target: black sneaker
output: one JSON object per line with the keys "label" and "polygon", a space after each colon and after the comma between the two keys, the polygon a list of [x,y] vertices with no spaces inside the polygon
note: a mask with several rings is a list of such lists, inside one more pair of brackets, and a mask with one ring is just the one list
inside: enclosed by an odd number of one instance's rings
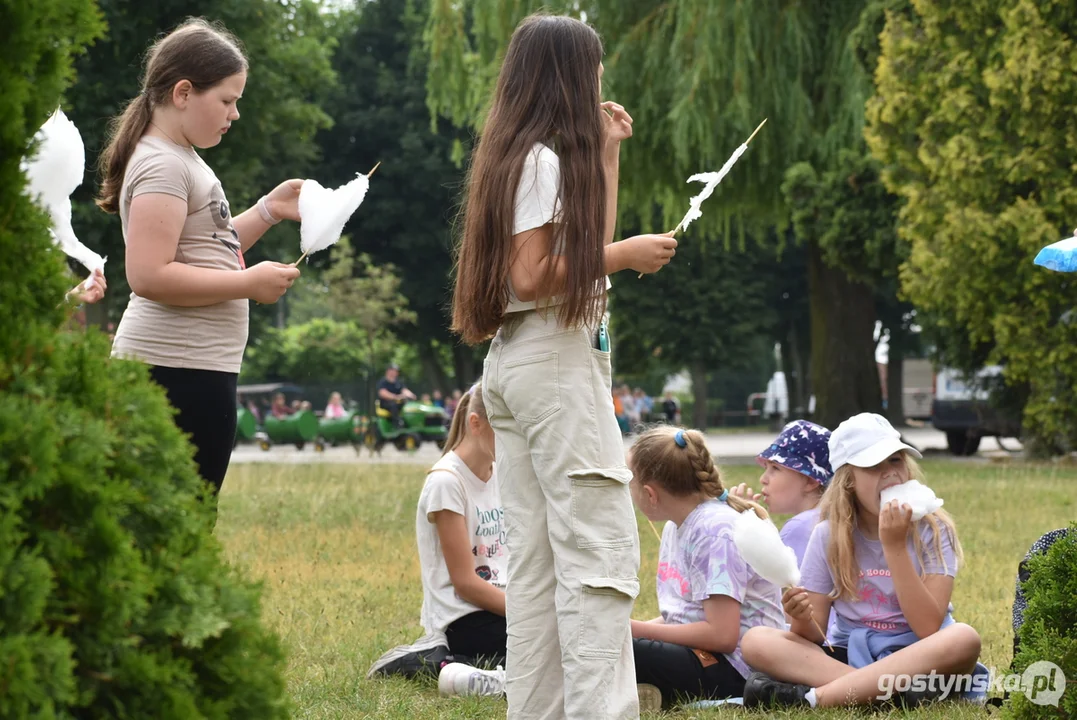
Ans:
{"label": "black sneaker", "polygon": [[748,677],[745,684],[743,696],[743,707],[783,707],[810,706],[805,696],[811,688],[805,685],[780,682],[761,672],[753,672]]}
{"label": "black sneaker", "polygon": [[389,660],[375,670],[373,674],[389,676],[396,675],[411,679],[423,676],[437,678],[442,667],[452,662],[453,658],[445,647],[434,647],[436,648],[420,652],[407,652]]}

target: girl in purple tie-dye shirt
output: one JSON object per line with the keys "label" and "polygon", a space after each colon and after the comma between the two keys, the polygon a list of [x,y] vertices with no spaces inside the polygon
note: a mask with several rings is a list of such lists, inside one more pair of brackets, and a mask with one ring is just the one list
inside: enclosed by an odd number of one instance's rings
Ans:
{"label": "girl in purple tie-dye shirt", "polygon": [[665,708],[678,699],[716,699],[741,696],[749,669],[741,656],[740,638],[748,629],[759,626],[775,628],[784,626],[780,588],[760,577],[742,558],[733,540],[733,524],[740,511],[753,511],[765,518],[767,512],[753,502],[727,494],[701,434],[695,431],[661,426],[644,434],[632,447],[629,464],[633,472],[632,493],[637,506],[652,521],[667,521],[662,537],[657,577],[657,593],[661,617],[650,622],[632,621],[633,647],[641,711]]}

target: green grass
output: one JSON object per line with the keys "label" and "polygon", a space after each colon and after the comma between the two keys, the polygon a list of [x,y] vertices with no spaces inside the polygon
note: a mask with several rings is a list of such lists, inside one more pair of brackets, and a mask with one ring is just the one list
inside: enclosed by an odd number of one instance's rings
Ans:
{"label": "green grass", "polygon": [[[224,486],[217,529],[230,560],[264,582],[264,618],[280,633],[289,654],[288,684],[298,718],[485,718],[505,715],[504,700],[485,698],[439,698],[435,687],[397,679],[369,681],[364,676],[372,661],[389,647],[414,640],[422,633],[418,621],[421,599],[420,575],[414,537],[415,505],[425,476],[423,467],[396,465],[298,465],[234,465]],[[1064,526],[1075,517],[1077,469],[1065,467],[926,462],[926,475],[955,518],[967,560],[958,577],[953,601],[957,618],[978,628],[983,638],[983,663],[1002,668],[1011,661],[1010,616],[1016,566],[1033,541],[1045,531]],[[657,615],[655,591],[656,538],[641,517],[641,594],[633,616],[643,619]],[[923,718],[984,718],[983,709],[951,706],[911,714]],[[756,480],[759,470],[745,466],[728,468],[727,483]],[[740,711],[676,711],[668,717],[732,717]],[[849,712],[811,712],[788,717],[849,717]]]}

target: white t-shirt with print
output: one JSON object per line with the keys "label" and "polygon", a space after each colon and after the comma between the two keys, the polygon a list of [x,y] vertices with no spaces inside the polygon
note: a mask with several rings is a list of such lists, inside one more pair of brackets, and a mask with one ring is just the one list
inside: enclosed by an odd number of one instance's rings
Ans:
{"label": "white t-shirt with print", "polygon": [[[536,142],[526,157],[515,197],[513,235],[540,227],[549,223],[561,222],[562,214],[560,200],[560,180],[559,157],[546,144]],[[536,309],[536,301],[519,301],[510,280],[509,285],[509,300],[505,313],[511,313]],[[548,306],[558,306],[563,301],[558,297],[549,298]],[[605,290],[610,289],[611,284],[607,276]],[[561,248],[556,248],[554,254],[560,254]]]}
{"label": "white t-shirt with print", "polygon": [[444,510],[452,511],[464,517],[474,559],[475,572],[483,579],[503,589],[507,581],[508,551],[506,547],[502,507],[495,468],[489,480],[485,482],[478,478],[454,452],[450,451],[436,463],[427,477],[418,502],[416,521],[416,532],[423,588],[421,623],[427,633],[443,632],[455,620],[482,609],[458,597],[451,580],[432,514]]}

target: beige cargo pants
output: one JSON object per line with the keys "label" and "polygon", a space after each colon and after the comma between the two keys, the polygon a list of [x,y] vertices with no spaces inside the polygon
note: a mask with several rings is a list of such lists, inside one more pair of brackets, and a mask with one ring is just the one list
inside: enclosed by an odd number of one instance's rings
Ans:
{"label": "beige cargo pants", "polygon": [[484,368],[484,398],[496,438],[496,460],[510,553],[507,590],[507,696],[509,720],[555,719],[590,720],[639,718],[629,616],[638,593],[639,543],[622,440],[612,405],[610,355],[594,348],[594,332],[587,328],[567,329],[534,311],[511,315],[493,341]]}

